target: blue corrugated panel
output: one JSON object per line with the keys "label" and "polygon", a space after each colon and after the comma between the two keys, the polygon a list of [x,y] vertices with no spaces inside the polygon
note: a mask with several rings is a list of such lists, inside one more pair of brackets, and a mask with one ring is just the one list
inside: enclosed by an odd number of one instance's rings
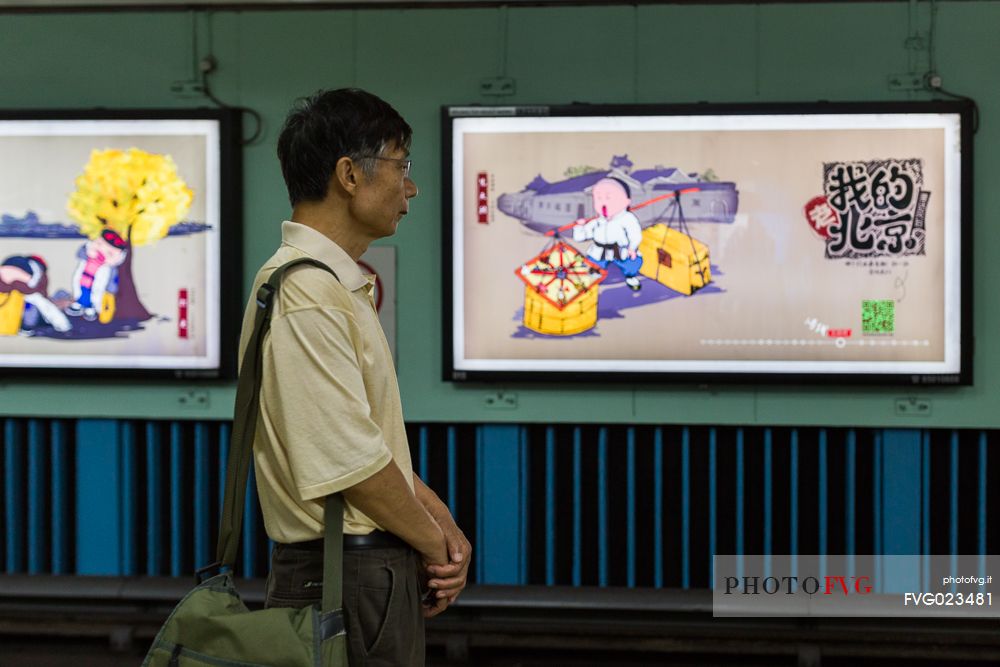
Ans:
{"label": "blue corrugated panel", "polygon": [[[481,500],[481,496],[477,495],[476,500],[476,531],[474,548],[475,558],[475,581],[483,581],[484,573],[484,564],[483,553],[484,537],[483,532],[485,509],[484,504]],[[484,469],[478,462],[483,460],[484,427],[478,426],[475,432],[476,462],[476,486],[477,494],[483,487]],[[426,427],[421,427],[420,433],[423,439]]]}
{"label": "blue corrugated panel", "polygon": [[137,556],[136,541],[138,534],[138,526],[137,517],[138,509],[137,486],[138,482],[136,429],[134,423],[130,421],[119,422],[122,445],[121,455],[122,513],[122,573],[129,576],[137,574],[136,554]]}
{"label": "blue corrugated panel", "polygon": [[483,509],[479,526],[479,540],[476,548],[481,552],[481,583],[498,584],[518,584],[527,582],[526,569],[528,550],[526,535],[527,511],[523,504],[526,499],[526,491],[522,490],[525,473],[522,464],[524,429],[514,426],[489,425],[483,427],[477,459],[477,476],[482,482],[478,488],[478,503]]}
{"label": "blue corrugated panel", "polygon": [[[887,554],[920,554],[920,520],[915,508],[920,506],[921,437],[919,431],[905,430],[885,430],[883,444],[883,460],[884,504],[882,515],[884,548]],[[920,567],[915,567],[912,571],[898,565],[882,575],[886,582],[886,592],[898,592],[917,589],[920,584]]]}
{"label": "blue corrugated panel", "polygon": [[[626,426],[622,442],[611,441],[609,427],[553,427],[481,426],[475,431],[475,496],[464,496],[466,481],[460,482],[459,426],[419,427],[416,457],[421,476],[427,478],[430,459],[445,449],[447,476],[442,495],[456,515],[460,503],[476,501],[463,509],[476,517],[475,577],[483,583],[529,583],[529,561],[534,564],[531,583],[606,585],[620,576],[631,587],[644,580],[659,588],[671,580],[686,588],[707,584],[692,580],[692,566],[718,549],[718,498],[727,499],[722,512],[734,512],[735,553],[742,553],[759,508],[747,493],[748,455],[758,456],[744,444],[750,432],[740,427],[719,446],[717,428],[683,427],[667,455],[679,457],[679,471],[665,470],[663,427]],[[191,568],[211,560],[230,432],[228,422],[175,422],[163,425],[170,437],[154,421],[78,420],[75,446],[68,421],[3,419],[2,515],[4,519],[3,571],[72,573],[74,548],[78,573],[188,576]],[[867,536],[859,534],[858,500],[860,472],[871,461],[873,552],[893,553],[957,552],[961,544],[975,544],[980,554],[987,553],[989,442],[987,433],[935,432],[935,443],[948,457],[939,488],[931,488],[931,431],[820,429],[815,444],[793,428],[789,434],[789,551],[798,552],[803,525],[817,523],[820,554],[829,549],[831,517],[843,511],[845,553],[852,554]],[[768,555],[775,547],[776,522],[787,520],[775,507],[784,473],[774,430],[761,429],[763,460],[762,550]],[[263,576],[256,492],[251,479],[241,556],[244,576]],[[802,479],[817,479],[818,511],[802,516]],[[959,514],[966,499],[960,485],[965,482],[978,511],[968,525],[973,535],[960,533]],[[679,498],[679,535],[664,533],[667,496]],[[943,508],[949,529],[939,538],[932,535],[931,506]],[[801,470],[802,447],[816,445],[817,467]],[[830,476],[830,461],[844,462],[844,475]],[[572,548],[571,573],[559,570],[569,555],[559,551]],[[915,575],[926,584],[931,572],[926,562]],[[708,504],[701,505],[703,488],[697,485],[707,474]],[[562,441],[572,432],[572,445],[562,460]],[[900,577],[887,572],[878,582],[899,583]],[[830,497],[838,498],[842,484],[844,501],[831,508]],[[621,563],[623,572],[612,577],[611,562]],[[653,524],[649,543],[644,534],[650,514]],[[707,444],[707,466],[696,448]],[[621,526],[624,544],[611,543]],[[583,552],[596,534],[595,553]],[[640,553],[640,544],[650,544],[652,555]],[[694,537],[707,534],[708,549]],[[668,548],[677,551],[679,559],[666,558]],[[652,475],[638,467],[652,461]],[[623,488],[611,488],[612,479],[624,481]],[[530,531],[529,519],[545,524]],[[596,572],[586,566],[596,557]],[[529,433],[545,434],[529,442]],[[623,549],[621,561],[611,549]],[[546,469],[532,471],[532,461]],[[593,501],[595,514],[584,509]],[[873,443],[869,460],[865,444]]]}
{"label": "blue corrugated panel", "polygon": [[69,574],[70,537],[71,533],[68,506],[69,499],[66,491],[69,487],[70,472],[70,462],[68,436],[65,424],[60,420],[54,420],[51,427],[52,497],[52,574]]}
{"label": "blue corrugated panel", "polygon": [[790,473],[790,520],[789,530],[790,552],[792,556],[791,571],[791,576],[797,576],[798,535],[799,513],[799,434],[797,429],[793,429],[790,434],[790,459],[789,463]]}
{"label": "blue corrugated panel", "polygon": [[609,573],[608,550],[608,541],[609,535],[608,526],[607,455],[608,437],[607,428],[600,427],[598,437],[598,475],[597,479],[598,493],[598,580],[600,586],[607,586]]}
{"label": "blue corrugated panel", "polygon": [[986,565],[987,543],[987,432],[981,431],[978,438],[979,451],[978,462],[979,469],[978,508],[977,535],[977,545],[979,557],[978,572],[977,576],[982,578],[987,576]]}
{"label": "blue corrugated panel", "polygon": [[[930,511],[931,491],[931,448],[930,433],[925,431],[919,436],[920,456],[921,483],[919,496],[921,505],[920,522],[920,545],[922,554],[931,554],[930,538],[931,530],[931,515]],[[930,559],[922,559],[922,565],[920,577],[922,590],[927,590],[931,580]],[[889,499],[884,496],[883,501],[884,506],[888,505]],[[890,476],[886,473],[887,481]]]}
{"label": "blue corrugated panel", "polygon": [[876,432],[874,436],[873,456],[872,463],[873,496],[872,500],[873,506],[873,549],[875,557],[874,571],[876,575],[876,592],[883,592],[882,570],[883,562],[881,555],[883,551],[882,526],[882,436],[880,432]]}
{"label": "blue corrugated panel", "polygon": [[221,508],[224,502],[226,474],[232,431],[230,424],[224,423],[220,428],[220,439],[218,455],[216,458],[217,462],[218,480],[218,495],[217,514],[221,514]]}
{"label": "blue corrugated panel", "polygon": [[42,421],[30,418],[27,431],[28,459],[28,523],[27,528],[28,574],[40,574],[45,566],[45,558],[48,550],[47,511],[47,502],[48,490],[45,483],[48,466],[47,451]]}
{"label": "blue corrugated panel", "polygon": [[545,429],[545,524],[546,528],[545,543],[545,561],[546,585],[555,585],[556,533],[556,500],[555,496],[556,474],[555,441],[555,428],[550,426]]}
{"label": "blue corrugated panel", "polygon": [[845,522],[845,551],[848,556],[847,561],[847,576],[854,576],[855,572],[855,528],[856,524],[855,509],[856,481],[856,432],[852,429],[847,432],[845,474]]}
{"label": "blue corrugated panel", "polygon": [[662,428],[657,427],[654,432],[654,467],[653,476],[654,489],[653,493],[654,505],[654,527],[653,540],[654,552],[653,556],[654,570],[654,586],[661,589],[664,583],[663,524],[664,515],[663,510],[663,495],[664,491],[663,470],[663,435]]}
{"label": "blue corrugated panel", "polygon": [[456,431],[455,426],[449,426],[447,430],[447,472],[448,476],[447,485],[447,490],[448,506],[453,516],[458,514],[457,462]]}
{"label": "blue corrugated panel", "polygon": [[[682,587],[686,589],[690,587],[691,533],[691,525],[690,480],[691,476],[690,453],[690,428],[684,427],[682,434],[682,561]],[[662,474],[659,465],[656,470],[657,475]],[[662,493],[662,479],[660,485],[660,493]]]}
{"label": "blue corrugated panel", "polygon": [[744,505],[744,477],[745,473],[744,456],[744,432],[742,428],[738,428],[736,432],[736,496],[735,505],[736,519],[735,534],[736,546],[735,551],[737,555],[737,577],[742,577],[744,573]]}
{"label": "blue corrugated panel", "polygon": [[773,511],[772,488],[773,484],[772,473],[772,432],[769,428],[764,430],[764,460],[763,464],[764,484],[763,494],[764,508],[764,518],[763,554],[768,556],[765,560],[765,577],[771,576],[771,560],[769,556],[772,552],[773,528]]}
{"label": "blue corrugated panel", "polygon": [[5,530],[6,572],[11,573],[24,572],[24,525],[22,500],[23,492],[24,450],[20,424],[15,419],[5,419],[4,424],[5,463],[4,468],[5,506]]}
{"label": "blue corrugated panel", "polygon": [[216,519],[211,503],[209,482],[211,458],[209,454],[209,423],[200,422],[195,425],[194,436],[194,484],[193,493],[194,515],[193,564],[195,569],[205,566],[212,562],[209,540],[210,526]]}
{"label": "blue corrugated panel", "polygon": [[818,474],[819,480],[818,519],[820,564],[821,573],[826,574],[826,555],[828,551],[828,469],[827,446],[827,429],[821,429],[819,433],[818,458]]}
{"label": "blue corrugated panel", "polygon": [[709,549],[708,556],[710,563],[709,587],[714,589],[714,564],[713,557],[717,552],[717,432],[716,428],[709,428]]}
{"label": "blue corrugated panel", "polygon": [[514,485],[519,496],[520,512],[520,519],[518,526],[520,537],[520,548],[516,556],[518,579],[514,583],[524,584],[528,582],[528,573],[529,553],[532,547],[530,543],[530,525],[529,520],[531,509],[531,501],[529,484],[530,472],[528,454],[529,446],[528,433],[526,427],[516,427],[518,452],[517,465],[519,473]]}
{"label": "blue corrugated panel", "polygon": [[171,531],[170,540],[170,571],[172,576],[180,576],[183,572],[183,557],[186,534],[184,522],[183,502],[187,487],[183,469],[182,430],[180,422],[172,422],[170,426],[170,478],[169,490],[170,494],[170,519]]}
{"label": "blue corrugated panel", "polygon": [[[950,564],[949,573],[953,578],[958,576],[959,510],[959,459],[960,455],[959,444],[959,435],[957,431],[952,431],[950,441],[950,491],[949,518],[950,522],[949,541]],[[956,584],[953,583],[951,589],[953,593],[957,590]]]}
{"label": "blue corrugated panel", "polygon": [[425,425],[420,427],[419,432],[419,450],[418,455],[419,471],[419,475],[424,482],[428,481],[429,455],[429,448],[428,444],[429,432],[429,428]]}
{"label": "blue corrugated panel", "polygon": [[572,581],[573,585],[578,586],[582,584],[582,505],[583,499],[582,492],[583,488],[582,481],[582,439],[581,428],[578,426],[573,429],[573,556],[573,564]]}
{"label": "blue corrugated panel", "polygon": [[76,565],[78,574],[95,575],[118,575],[122,573],[122,474],[121,465],[122,457],[119,424],[116,420],[81,419],[76,422],[75,482],[76,538]]}
{"label": "blue corrugated panel", "polygon": [[626,556],[627,560],[626,571],[626,579],[628,587],[634,587],[636,582],[636,529],[635,525],[636,519],[636,494],[635,463],[635,427],[629,427],[626,434],[626,526]]}
{"label": "blue corrugated panel", "polygon": [[160,454],[162,450],[162,443],[159,431],[154,423],[146,422],[146,543],[147,547],[146,560],[146,575],[155,576],[163,574],[163,545],[160,528],[164,521],[163,505],[161,500],[163,487],[163,473]]}

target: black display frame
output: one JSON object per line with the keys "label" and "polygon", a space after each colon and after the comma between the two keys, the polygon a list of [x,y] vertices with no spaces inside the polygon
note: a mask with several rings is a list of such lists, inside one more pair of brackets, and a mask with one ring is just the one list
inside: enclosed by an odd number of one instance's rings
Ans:
{"label": "black display frame", "polygon": [[104,366],[17,366],[0,364],[0,373],[10,378],[67,379],[74,374],[86,373],[87,379],[207,381],[231,381],[237,378],[238,339],[243,306],[242,285],[243,253],[242,185],[243,179],[242,165],[243,159],[242,110],[231,107],[200,107],[196,108],[98,108],[76,109],[0,109],[0,121],[215,121],[218,125],[219,176],[219,324],[217,330],[219,357],[215,367],[191,367],[179,364],[168,368],[127,368]]}
{"label": "black display frame", "polygon": [[[525,104],[488,106],[472,105],[445,105],[441,107],[442,253],[442,379],[449,382],[489,383],[566,384],[600,383],[713,385],[732,384],[807,385],[968,386],[973,384],[973,179],[973,153],[976,106],[970,99],[894,102],[826,102],[655,104],[589,104],[577,103],[566,105]],[[960,223],[959,278],[960,348],[958,373],[916,374],[906,372],[870,374],[856,373],[733,372],[663,372],[633,373],[604,371],[469,370],[456,368],[453,331],[454,321],[453,220],[453,122],[456,118],[530,116],[630,116],[888,114],[914,114],[918,113],[958,114],[960,118]]]}

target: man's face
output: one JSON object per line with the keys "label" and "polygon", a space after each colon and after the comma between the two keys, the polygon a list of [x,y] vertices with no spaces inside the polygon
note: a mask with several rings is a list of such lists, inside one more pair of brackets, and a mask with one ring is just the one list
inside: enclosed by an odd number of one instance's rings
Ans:
{"label": "man's face", "polygon": [[627,208],[630,202],[629,197],[618,182],[608,179],[604,179],[595,184],[592,191],[593,201],[595,212],[602,217],[611,218]]}
{"label": "man's face", "polygon": [[417,186],[408,176],[404,176],[404,165],[409,152],[399,147],[394,147],[390,150],[386,150],[380,157],[387,158],[374,160],[374,167],[371,177],[363,174],[355,197],[354,213],[367,235],[374,239],[390,236],[394,234],[400,221],[408,212],[408,200],[418,194]]}

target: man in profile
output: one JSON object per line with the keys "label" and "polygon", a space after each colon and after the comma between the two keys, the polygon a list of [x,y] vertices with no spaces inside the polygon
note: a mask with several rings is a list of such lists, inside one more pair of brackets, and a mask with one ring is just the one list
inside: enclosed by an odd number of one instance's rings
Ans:
{"label": "man in profile", "polygon": [[[418,188],[410,177],[411,128],[389,104],[369,93],[354,89],[323,91],[299,101],[288,115],[278,141],[278,155],[292,208],[291,218],[281,224],[282,244],[256,275],[251,296],[276,268],[294,259],[309,257],[328,265],[338,277],[308,264],[289,269],[277,294],[269,334],[264,338],[259,418],[254,445],[256,479],[267,533],[274,542],[265,604],[270,607],[318,605],[322,595],[323,512],[326,495],[341,493],[344,499],[344,609],[350,665],[424,665],[424,619],[442,612],[464,589],[471,547],[442,501],[413,473],[392,358],[374,308],[372,276],[362,275],[356,262],[374,240],[394,234]],[[252,296],[243,321],[241,355],[252,331],[255,305]]]}

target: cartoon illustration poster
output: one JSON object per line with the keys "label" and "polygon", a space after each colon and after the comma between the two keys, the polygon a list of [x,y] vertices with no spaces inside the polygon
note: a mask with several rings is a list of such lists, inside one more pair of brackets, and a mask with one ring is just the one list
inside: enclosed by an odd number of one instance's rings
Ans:
{"label": "cartoon illustration poster", "polygon": [[924,114],[592,117],[472,117],[453,120],[454,360],[456,370],[734,372],[941,373],[958,372],[959,131],[957,116]]}
{"label": "cartoon illustration poster", "polygon": [[219,291],[219,184],[218,125],[212,120],[106,120],[102,121],[0,121],[0,365],[34,367],[137,368],[213,368],[218,365]]}

